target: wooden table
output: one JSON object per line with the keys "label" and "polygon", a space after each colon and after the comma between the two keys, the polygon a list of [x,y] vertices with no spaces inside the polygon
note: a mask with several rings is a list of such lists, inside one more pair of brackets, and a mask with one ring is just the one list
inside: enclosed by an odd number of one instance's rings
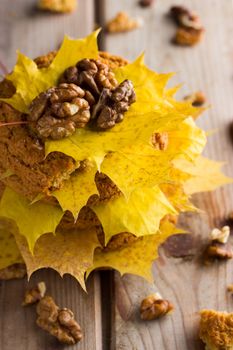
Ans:
{"label": "wooden table", "polygon": [[[169,257],[165,249],[161,247],[161,257],[153,266],[155,284],[150,285],[139,277],[127,275],[120,279],[119,273],[107,272],[92,274],[88,282],[88,294],[84,293],[72,277],[66,276],[63,280],[53,271],[41,271],[31,278],[30,285],[40,280],[45,280],[49,290],[59,305],[70,307],[75,313],[85,333],[83,341],[69,349],[90,350],[198,350],[204,348],[198,340],[198,310],[205,308],[213,308],[231,311],[233,307],[232,297],[226,293],[226,286],[233,282],[233,262],[215,264],[209,267],[202,267],[199,258],[211,227],[219,225],[221,221],[233,207],[233,186],[227,186],[212,193],[202,194],[195,197],[194,202],[206,213],[198,216],[188,214],[182,219],[183,223],[192,233],[187,243],[190,254],[189,259]],[[172,83],[186,82],[178,97],[199,89],[205,92],[212,107],[198,122],[206,130],[219,130],[210,137],[205,154],[212,158],[227,161],[225,172],[229,175],[233,175],[232,146],[229,134],[229,124],[232,120],[233,112],[232,88],[233,82],[233,19],[233,9],[232,2],[228,0],[179,0],[175,3],[182,3],[195,10],[199,13],[206,28],[205,40],[199,45],[193,48],[182,48],[171,45],[170,40],[174,33],[175,28],[165,15],[174,2],[170,0],[157,0],[154,7],[146,9],[139,8],[136,0],[112,0],[102,1],[80,0],[78,10],[70,15],[56,15],[41,13],[35,10],[35,0],[1,0],[0,13],[0,59],[11,69],[15,61],[15,50],[19,48],[24,53],[32,57],[45,53],[58,47],[65,33],[75,37],[82,37],[91,32],[96,22],[102,25],[120,10],[124,10],[133,16],[141,16],[144,20],[144,27],[129,33],[117,35],[102,35],[100,42],[101,48],[132,59],[145,50],[148,65],[160,72],[174,71],[178,73]],[[47,350],[64,349],[61,345],[35,325],[35,312],[30,308],[22,308],[21,304],[27,281],[21,280],[0,283],[0,350]],[[153,291],[158,291],[166,298],[173,302],[176,310],[172,316],[153,322],[141,322],[139,316],[138,309],[141,299]]]}

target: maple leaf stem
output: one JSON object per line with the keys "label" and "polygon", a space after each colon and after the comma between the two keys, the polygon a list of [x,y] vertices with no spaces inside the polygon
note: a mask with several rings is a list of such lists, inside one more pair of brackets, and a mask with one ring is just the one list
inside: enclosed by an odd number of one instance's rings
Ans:
{"label": "maple leaf stem", "polygon": [[14,121],[12,122],[0,122],[0,127],[5,126],[11,126],[20,125],[27,124],[30,122],[26,121]]}

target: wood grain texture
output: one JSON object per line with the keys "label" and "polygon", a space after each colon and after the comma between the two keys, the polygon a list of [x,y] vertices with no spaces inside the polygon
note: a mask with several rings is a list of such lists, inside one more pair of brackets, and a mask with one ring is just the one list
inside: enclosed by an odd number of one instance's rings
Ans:
{"label": "wood grain texture", "polygon": [[[153,267],[155,284],[150,285],[141,279],[134,276],[126,276],[121,279],[117,273],[115,277],[115,289],[113,296],[115,303],[115,317],[112,328],[111,350],[198,350],[204,348],[198,339],[198,311],[203,308],[211,308],[232,311],[233,307],[233,300],[226,292],[226,286],[233,281],[233,261],[204,268],[199,259],[210,229],[221,222],[233,207],[233,186],[226,186],[213,193],[201,194],[194,198],[195,204],[205,211],[201,216],[188,214],[182,218],[183,225],[192,232],[194,257],[189,259],[174,258],[166,256],[165,250],[161,247],[161,257]],[[167,72],[174,71],[179,74],[172,80],[172,84],[186,82],[178,96],[180,97],[200,89],[205,92],[211,107],[198,122],[205,130],[214,130],[218,128],[218,132],[210,137],[205,152],[210,158],[229,162],[224,169],[229,176],[233,174],[232,156],[233,146],[229,137],[229,125],[232,120],[233,112],[233,101],[232,97],[233,83],[233,68],[232,64],[233,54],[233,44],[232,40],[233,28],[233,2],[226,0],[207,0],[203,1],[195,0],[175,1],[176,4],[183,4],[199,13],[206,29],[205,40],[197,46],[192,48],[185,48],[174,46],[169,42],[175,33],[175,26],[166,16],[170,6],[175,4],[173,0],[157,0],[154,7],[143,9],[139,7],[137,0],[107,0],[105,4],[105,21],[113,17],[117,12],[124,10],[134,17],[141,17],[145,20],[143,28],[125,34],[105,35],[105,48],[110,52],[122,55],[131,60],[145,50],[147,64],[152,68],[160,72]],[[172,316],[153,322],[141,322],[138,311],[141,299],[155,291],[159,291],[161,295],[173,302],[176,310]]]}
{"label": "wood grain texture", "polygon": [[[0,59],[10,70],[15,62],[17,49],[33,58],[58,48],[65,34],[75,37],[83,37],[92,31],[94,24],[94,15],[93,2],[89,0],[79,0],[78,9],[72,14],[50,14],[36,10],[36,1],[30,0],[1,0],[0,17]],[[24,309],[21,305],[25,289],[29,286],[26,280],[0,282],[0,350],[7,350],[56,350],[65,348],[53,338],[37,327],[35,323],[36,317],[35,309],[29,307]],[[76,281],[67,275],[62,280],[56,272],[43,270],[31,278],[30,285],[34,285],[35,281],[45,280],[48,287],[48,291],[55,299],[58,305],[72,309],[84,331],[84,339],[78,345],[68,348],[83,350],[101,350],[102,348],[100,287],[98,274],[93,275],[88,282],[88,294],[84,293]]]}

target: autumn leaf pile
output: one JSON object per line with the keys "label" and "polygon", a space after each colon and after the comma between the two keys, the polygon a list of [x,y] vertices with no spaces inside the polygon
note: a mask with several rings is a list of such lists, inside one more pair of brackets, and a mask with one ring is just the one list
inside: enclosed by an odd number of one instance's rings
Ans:
{"label": "autumn leaf pile", "polygon": [[[32,202],[6,187],[0,202],[0,215],[7,219],[7,225],[3,223],[0,227],[0,268],[25,260],[29,276],[35,271],[44,267],[50,267],[62,274],[71,273],[85,289],[85,280],[93,269],[107,267],[116,269],[123,273],[134,273],[151,280],[151,265],[157,254],[158,246],[170,235],[180,231],[175,227],[173,218],[181,212],[195,210],[189,199],[190,195],[196,192],[210,190],[230,181],[220,171],[220,165],[201,156],[206,140],[205,132],[196,126],[195,120],[201,111],[187,102],[178,102],[173,97],[177,89],[165,89],[171,74],[159,74],[146,67],[141,56],[132,63],[114,70],[118,82],[128,79],[132,81],[136,94],[136,101],[125,115],[124,121],[108,131],[102,132],[94,131],[88,128],[78,129],[72,136],[56,141],[45,141],[45,157],[52,152],[60,152],[72,157],[77,162],[77,169],[81,161],[87,161],[88,165],[84,171],[72,174],[59,190],[54,191],[50,196],[56,198],[60,205],[53,205],[45,201],[41,194]],[[75,64],[83,58],[98,58],[97,31],[84,39],[73,40],[66,37],[55,58],[48,68],[38,69],[34,61],[20,53],[14,71],[6,78],[12,81],[16,89],[15,95],[4,101],[23,113],[28,113],[28,108],[32,100],[40,93],[57,84],[59,78],[66,68]],[[58,226],[67,210],[72,213],[74,223],[85,206],[99,219],[99,226],[95,224],[68,230],[63,229]],[[90,201],[94,194],[98,199],[98,191],[95,180],[96,174],[102,172],[118,187],[118,195],[102,200]],[[168,138],[168,147],[162,150],[154,148],[151,141],[153,133],[166,133]],[[120,233],[131,233],[131,239],[110,249],[108,243],[122,237]],[[100,227],[103,237],[97,234]]]}

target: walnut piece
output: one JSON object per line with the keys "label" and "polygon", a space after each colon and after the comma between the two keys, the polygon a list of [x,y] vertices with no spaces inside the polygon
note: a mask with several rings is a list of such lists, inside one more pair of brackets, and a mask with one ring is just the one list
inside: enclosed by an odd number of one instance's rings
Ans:
{"label": "walnut piece", "polygon": [[27,273],[25,264],[15,264],[0,270],[0,280],[7,280],[16,279],[20,279],[25,277]]}
{"label": "walnut piece", "polygon": [[233,350],[233,313],[221,312],[213,310],[202,310],[200,313],[201,318],[200,323],[200,327],[199,334],[200,338],[206,345],[206,350]]}
{"label": "walnut piece", "polygon": [[95,105],[93,109],[91,118],[96,120],[96,124],[98,129],[108,129],[113,127],[117,123],[122,122],[124,117],[124,113],[128,110],[131,104],[135,102],[136,98],[132,82],[129,80],[125,80],[117,87],[111,91],[107,89],[103,89],[103,90],[96,105]]}
{"label": "walnut piece", "polygon": [[75,9],[77,5],[77,0],[39,0],[38,3],[38,8],[44,10],[54,12],[66,13],[73,12]]}
{"label": "walnut piece", "polygon": [[143,7],[148,7],[152,5],[153,5],[154,1],[155,0],[140,0],[139,3],[140,6]]}
{"label": "walnut piece", "polygon": [[152,144],[156,150],[166,150],[168,146],[168,141],[169,141],[168,137],[168,133],[166,132],[162,132],[158,133],[154,133],[151,140]]}
{"label": "walnut piece", "polygon": [[206,98],[203,92],[199,91],[197,91],[190,95],[185,96],[184,99],[186,101],[187,101],[191,102],[194,107],[200,107],[204,105],[206,101]]}
{"label": "walnut piece", "polygon": [[154,294],[149,296],[142,300],[140,308],[140,314],[142,319],[145,320],[153,320],[161,317],[172,312],[174,310],[174,306],[167,300],[162,299],[162,297],[157,293]]}
{"label": "walnut piece", "polygon": [[123,12],[120,12],[112,19],[108,22],[106,26],[106,30],[110,33],[114,33],[125,32],[133,30],[138,28],[142,26],[142,20],[140,19],[136,19],[130,18],[128,14],[127,13],[122,11]]}
{"label": "walnut piece", "polygon": [[228,240],[230,235],[230,227],[228,226],[223,226],[221,229],[215,228],[211,231],[210,236],[211,239],[217,241],[221,243],[227,243]]}
{"label": "walnut piece", "polygon": [[191,46],[197,44],[202,38],[204,33],[204,29],[197,14],[182,6],[173,6],[170,10],[170,12],[171,16],[178,26],[178,28],[174,39],[174,43],[184,46]]}
{"label": "walnut piece", "polygon": [[60,80],[62,82],[69,83],[73,83],[81,87],[85,92],[85,97],[91,105],[95,103],[103,89],[106,88],[111,90],[115,88],[118,84],[115,75],[108,65],[104,63],[99,60],[89,59],[83,59],[76,64],[76,66],[73,66],[66,69]]}
{"label": "walnut piece", "polygon": [[227,291],[231,293],[233,293],[233,284],[231,284],[227,286]]}
{"label": "walnut piece", "polygon": [[78,85],[63,83],[51,88],[37,96],[32,102],[29,109],[31,113],[26,117],[31,122],[30,125],[31,129],[43,138],[60,139],[72,135],[75,131],[76,128],[83,128],[88,122],[90,118],[90,107],[88,102],[84,98],[85,92]]}
{"label": "walnut piece", "polygon": [[199,29],[196,29],[187,27],[182,27],[178,28],[174,39],[174,43],[181,46],[192,46],[198,43],[202,40],[204,32],[204,30],[203,28]]}
{"label": "walnut piece", "polygon": [[82,339],[82,332],[79,324],[75,321],[73,312],[69,309],[65,308],[60,309],[55,303],[51,296],[45,296],[38,302],[37,307],[37,312],[38,316],[37,321],[37,325],[55,337],[62,343],[70,345],[74,345]]}
{"label": "walnut piece", "polygon": [[24,298],[24,300],[22,304],[24,306],[30,305],[36,303],[44,297],[46,292],[46,286],[44,282],[39,282],[36,286],[26,291]]}
{"label": "walnut piece", "polygon": [[211,242],[206,249],[204,253],[204,264],[208,264],[212,262],[216,259],[219,260],[223,260],[232,259],[233,257],[233,252],[231,244],[227,242],[229,237],[230,231],[230,230],[229,226],[225,226],[220,230],[216,228],[212,230],[210,235],[211,237]]}

